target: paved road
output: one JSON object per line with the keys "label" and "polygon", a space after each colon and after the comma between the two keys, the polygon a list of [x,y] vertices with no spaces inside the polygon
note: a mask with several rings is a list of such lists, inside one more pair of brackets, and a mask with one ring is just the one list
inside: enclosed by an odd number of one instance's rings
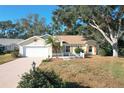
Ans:
{"label": "paved road", "polygon": [[28,72],[32,67],[31,65],[34,60],[36,62],[36,66],[37,66],[41,63],[42,59],[43,58],[19,58],[15,60],[4,64],[0,65],[0,88],[16,88],[17,85],[19,81],[21,76],[24,72]]}

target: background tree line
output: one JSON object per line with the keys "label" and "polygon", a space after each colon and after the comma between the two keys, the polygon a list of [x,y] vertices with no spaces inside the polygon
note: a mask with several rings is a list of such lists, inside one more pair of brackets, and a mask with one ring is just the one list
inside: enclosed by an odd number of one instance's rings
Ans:
{"label": "background tree line", "polygon": [[47,33],[49,34],[53,34],[52,30],[53,32],[52,24],[46,24],[46,20],[45,17],[41,17],[37,14],[31,14],[27,16],[27,17],[19,19],[18,20],[14,22],[10,20],[4,21],[0,21],[0,38],[20,38],[25,39],[35,35],[39,35],[39,36]]}

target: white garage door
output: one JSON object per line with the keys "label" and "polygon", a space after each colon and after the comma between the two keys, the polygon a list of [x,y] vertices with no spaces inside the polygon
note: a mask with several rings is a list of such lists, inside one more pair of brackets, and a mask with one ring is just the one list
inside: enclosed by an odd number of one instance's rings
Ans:
{"label": "white garage door", "polygon": [[32,46],[28,47],[30,46],[24,48],[24,55],[27,57],[39,57],[48,58],[48,48],[46,47]]}

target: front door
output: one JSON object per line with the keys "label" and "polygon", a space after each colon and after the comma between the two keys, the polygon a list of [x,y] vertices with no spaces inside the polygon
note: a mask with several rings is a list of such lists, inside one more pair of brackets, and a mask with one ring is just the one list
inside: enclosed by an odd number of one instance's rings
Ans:
{"label": "front door", "polygon": [[89,54],[93,54],[93,47],[91,46],[89,46],[89,51],[88,52]]}
{"label": "front door", "polygon": [[65,51],[64,56],[69,56],[70,50],[70,46],[65,46]]}

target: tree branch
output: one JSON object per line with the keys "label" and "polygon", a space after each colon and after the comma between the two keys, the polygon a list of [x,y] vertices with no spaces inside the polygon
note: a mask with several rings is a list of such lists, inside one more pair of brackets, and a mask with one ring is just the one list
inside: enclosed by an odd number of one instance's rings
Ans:
{"label": "tree branch", "polygon": [[111,40],[114,41],[113,32],[112,34],[112,30],[109,25],[109,23],[107,26],[109,31]]}
{"label": "tree branch", "polygon": [[118,28],[118,32],[117,37],[119,38],[121,35],[121,21],[123,20],[119,19],[119,23],[118,26],[119,24]]}
{"label": "tree branch", "polygon": [[89,23],[89,25],[98,30],[105,38],[112,46],[113,43],[110,38],[106,35],[104,31],[101,29],[100,28],[96,23],[95,20],[92,20],[93,24],[91,23]]}
{"label": "tree branch", "polygon": [[124,31],[120,31],[119,36],[120,38],[124,33]]}

